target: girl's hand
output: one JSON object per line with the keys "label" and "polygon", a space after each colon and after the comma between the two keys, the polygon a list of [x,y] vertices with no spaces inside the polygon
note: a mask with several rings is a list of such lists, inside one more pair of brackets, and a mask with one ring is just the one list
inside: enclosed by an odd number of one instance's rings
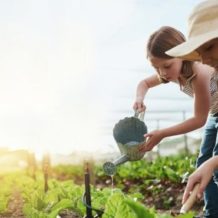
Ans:
{"label": "girl's hand", "polygon": [[164,137],[161,130],[156,130],[154,131],[153,131],[144,135],[145,139],[147,138],[147,140],[142,146],[141,145],[139,149],[142,153],[143,152],[151,151],[155,145],[156,146]]}
{"label": "girl's hand", "polygon": [[141,98],[137,97],[135,102],[133,106],[134,111],[136,111],[140,113],[145,111],[146,109],[146,107],[143,102],[143,98]]}

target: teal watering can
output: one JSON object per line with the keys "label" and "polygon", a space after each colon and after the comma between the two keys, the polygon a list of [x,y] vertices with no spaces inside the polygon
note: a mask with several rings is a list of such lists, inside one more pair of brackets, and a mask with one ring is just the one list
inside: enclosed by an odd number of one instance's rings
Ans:
{"label": "teal watering can", "polygon": [[103,168],[104,172],[108,175],[114,175],[116,171],[116,166],[120,165],[128,161],[136,161],[142,159],[145,153],[140,151],[139,150],[140,145],[142,145],[145,141],[144,136],[147,132],[147,127],[144,122],[144,112],[140,113],[136,112],[134,116],[132,117],[127,117],[121,120],[116,124],[115,125],[113,129],[113,136],[119,148],[121,155],[119,158],[111,162],[108,162],[104,163]]}

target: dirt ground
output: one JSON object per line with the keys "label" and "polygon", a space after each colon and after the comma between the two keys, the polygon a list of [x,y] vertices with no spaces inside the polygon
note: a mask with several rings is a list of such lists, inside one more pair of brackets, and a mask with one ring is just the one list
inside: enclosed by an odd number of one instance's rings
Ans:
{"label": "dirt ground", "polygon": [[8,212],[3,214],[0,214],[0,218],[24,218],[23,211],[22,213],[23,204],[23,200],[19,191],[15,189],[9,201],[8,210]]}

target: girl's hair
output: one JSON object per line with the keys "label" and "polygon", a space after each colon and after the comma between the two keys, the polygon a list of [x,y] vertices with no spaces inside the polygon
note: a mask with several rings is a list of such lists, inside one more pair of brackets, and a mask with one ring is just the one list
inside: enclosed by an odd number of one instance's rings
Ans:
{"label": "girl's hair", "polygon": [[[147,57],[152,56],[159,58],[168,59],[172,59],[172,57],[165,54],[166,51],[184,42],[185,38],[183,34],[179,31],[171,27],[167,26],[163,26],[152,34],[149,38],[147,45]],[[193,75],[193,73],[192,66],[193,62],[184,60],[183,62],[182,69],[181,73],[183,77],[187,79]],[[161,82],[165,83],[170,82],[159,76],[159,78]]]}

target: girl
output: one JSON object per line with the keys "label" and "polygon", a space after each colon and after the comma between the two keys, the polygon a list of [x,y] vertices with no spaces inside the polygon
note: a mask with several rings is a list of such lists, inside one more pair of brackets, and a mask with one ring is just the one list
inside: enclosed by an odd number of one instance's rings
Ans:
{"label": "girl", "polygon": [[[184,42],[185,39],[182,33],[171,27],[162,27],[150,36],[147,46],[147,56],[149,61],[156,70],[157,74],[149,77],[139,83],[137,90],[136,99],[133,108],[138,111],[143,111],[146,107],[143,102],[145,96],[148,90],[163,83],[174,82],[178,84],[184,93],[194,98],[194,113],[192,117],[176,125],[166,128],[153,131],[145,135],[147,141],[140,149],[145,152],[149,151],[165,137],[187,133],[203,126],[207,119],[209,111],[210,114],[208,121],[208,127],[205,132],[201,145],[201,150],[197,162],[197,166],[199,166],[205,161],[212,156],[213,152],[218,153],[218,148],[215,144],[217,130],[215,125],[213,125],[214,120],[218,119],[218,102],[217,97],[218,93],[218,89],[217,85],[218,77],[215,72],[215,69],[206,65],[196,62],[187,61],[176,58],[173,58],[165,54],[166,51]],[[218,207],[216,210],[214,206],[218,201],[218,189],[214,182],[212,181],[207,191],[207,200],[205,203],[206,209],[213,208],[212,213],[218,215]]]}

